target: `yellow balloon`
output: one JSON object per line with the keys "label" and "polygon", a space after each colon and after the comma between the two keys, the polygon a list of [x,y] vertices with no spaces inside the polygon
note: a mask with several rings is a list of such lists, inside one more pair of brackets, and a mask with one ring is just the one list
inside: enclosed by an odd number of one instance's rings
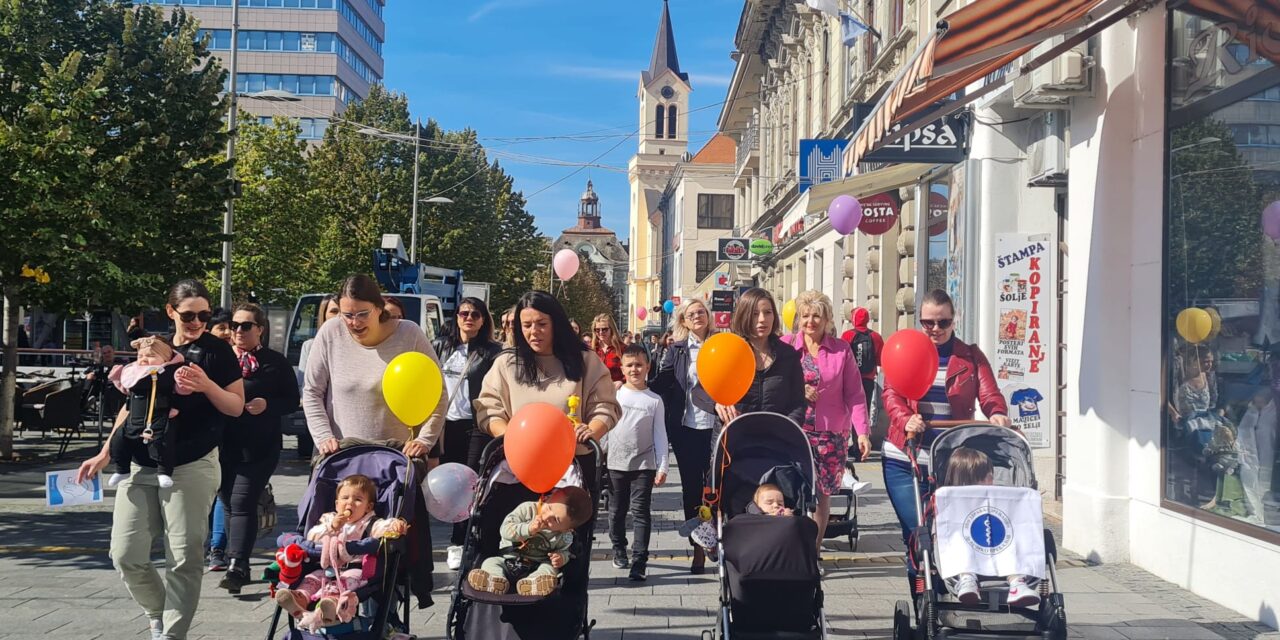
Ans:
{"label": "yellow balloon", "polygon": [[1212,323],[1211,330],[1208,339],[1213,339],[1220,333],[1222,320],[1221,316],[1215,308],[1208,308],[1204,310],[1210,315]]}
{"label": "yellow balloon", "polygon": [[382,392],[387,405],[396,417],[412,430],[424,423],[438,405],[443,385],[443,379],[439,368],[435,362],[425,354],[417,352],[408,352],[399,355],[390,362],[384,372],[382,382]]}
{"label": "yellow balloon", "polygon": [[784,332],[791,332],[794,328],[794,322],[797,310],[795,300],[790,300],[785,303],[781,312]]}
{"label": "yellow balloon", "polygon": [[1175,321],[1175,327],[1180,336],[1192,344],[1197,344],[1211,337],[1213,330],[1213,324],[1212,316],[1203,309],[1193,307],[1185,309],[1179,313]]}

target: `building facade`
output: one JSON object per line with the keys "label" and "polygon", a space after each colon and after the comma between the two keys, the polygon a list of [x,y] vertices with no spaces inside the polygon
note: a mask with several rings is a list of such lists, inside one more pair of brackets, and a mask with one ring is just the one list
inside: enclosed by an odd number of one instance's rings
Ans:
{"label": "building facade", "polygon": [[641,72],[637,95],[639,115],[639,147],[627,166],[630,186],[630,220],[629,224],[630,266],[628,273],[629,299],[626,312],[618,318],[631,330],[638,331],[648,324],[635,316],[638,308],[651,309],[662,304],[662,266],[668,252],[663,250],[662,196],[677,164],[686,158],[688,143],[688,107],[691,90],[688,74],[680,71],[669,7],[664,3],[649,69]]}
{"label": "building facade", "polygon": [[615,232],[602,226],[599,199],[589,179],[580,200],[576,226],[564,230],[551,247],[554,253],[566,248],[576,252],[603,275],[604,282],[613,295],[613,311],[615,318],[621,318],[626,312],[628,297],[627,271],[630,263],[627,249],[618,239]]}
{"label": "building facade", "polygon": [[[385,0],[240,0],[236,90],[241,94],[239,108],[264,120],[280,114],[300,122],[303,139],[321,139],[332,115],[341,114],[347,104],[366,97],[371,86],[382,81],[384,71],[383,48],[385,33],[383,14]],[[198,19],[212,53],[227,67],[231,48],[231,0],[141,0],[146,4],[179,6]],[[262,91],[284,91],[298,97],[294,102],[253,98]]]}

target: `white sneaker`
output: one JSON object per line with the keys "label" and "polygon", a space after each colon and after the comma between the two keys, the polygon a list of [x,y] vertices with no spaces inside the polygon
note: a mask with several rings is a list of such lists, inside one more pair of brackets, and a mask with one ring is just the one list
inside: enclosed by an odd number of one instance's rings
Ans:
{"label": "white sneaker", "polygon": [[969,605],[976,605],[980,603],[981,599],[978,582],[976,576],[972,574],[962,574],[958,577],[955,589],[958,598],[962,604]]}
{"label": "white sneaker", "polygon": [[149,621],[149,628],[152,640],[163,640],[164,632],[164,624],[162,619],[153,619]]}
{"label": "white sneaker", "polygon": [[872,485],[872,483],[868,481],[861,481],[853,483],[851,490],[854,495],[858,495],[864,492],[869,489]]}
{"label": "white sneaker", "polygon": [[448,569],[457,571],[461,568],[463,552],[463,547],[454,545],[447,548],[446,563]]}
{"label": "white sneaker", "polygon": [[1028,586],[1024,579],[1020,578],[1016,578],[1009,581],[1009,586],[1007,602],[1008,606],[1021,607],[1032,607],[1040,603],[1040,597],[1037,591]]}

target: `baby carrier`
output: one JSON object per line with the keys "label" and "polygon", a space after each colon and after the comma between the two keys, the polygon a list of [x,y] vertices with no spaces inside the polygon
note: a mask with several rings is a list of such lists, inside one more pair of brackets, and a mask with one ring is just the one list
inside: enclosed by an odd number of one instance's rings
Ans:
{"label": "baby carrier", "polygon": [[[342,449],[322,460],[314,471],[310,482],[298,505],[298,534],[305,535],[335,503],[338,484],[346,477],[357,474],[366,476],[372,480],[378,492],[374,513],[376,518],[398,517],[410,523],[410,536],[414,530],[414,509],[418,480],[414,467],[402,451],[382,446],[362,445]],[[381,640],[394,631],[406,631],[409,627],[411,586],[409,572],[405,570],[408,538],[383,539],[378,552],[376,574],[363,586],[354,591],[361,603],[357,617],[339,626],[325,628],[322,634],[313,634],[296,627],[294,619],[276,607],[267,638],[275,638],[283,616],[287,620],[288,630],[281,640]],[[305,559],[299,575],[303,576],[321,567],[317,556]],[[300,580],[286,586],[295,587]]]}
{"label": "baby carrier", "polygon": [[560,585],[551,594],[543,596],[520,595],[513,591],[500,595],[474,590],[465,577],[486,559],[503,554],[500,528],[504,519],[520,504],[538,500],[538,495],[516,481],[505,467],[504,438],[496,438],[483,451],[478,483],[465,539],[462,563],[454,587],[447,622],[447,637],[451,639],[484,640],[562,640],[589,637],[595,621],[589,619],[588,590],[592,542],[601,495],[597,472],[604,465],[599,447],[592,440],[589,458],[593,469],[584,469],[578,458],[573,462],[577,477],[583,479],[592,499],[592,516],[576,529],[570,553],[572,557],[560,570]]}
{"label": "baby carrier", "polygon": [[[895,604],[894,637],[898,640],[942,638],[949,634],[1038,636],[1050,640],[1064,640],[1067,634],[1065,608],[1056,573],[1056,548],[1051,531],[1044,529],[1030,446],[1021,432],[980,422],[948,428],[931,445],[929,476],[915,460],[920,450],[916,440],[908,441],[907,454],[912,463],[918,525],[907,546],[908,560],[918,571],[913,586],[914,607],[902,599]],[[989,564],[998,562],[1005,566],[1024,567],[1025,571],[1012,570],[996,572],[1039,578],[1040,603],[1032,607],[1012,607],[1007,604],[1008,587],[1003,577],[965,568],[979,577],[982,602],[967,606],[943,588],[942,579],[958,565]],[[992,465],[992,485],[935,488],[946,477],[950,458],[960,446],[983,453]]]}
{"label": "baby carrier", "polygon": [[[799,426],[782,414],[759,412],[742,415],[724,427],[715,446],[707,503],[711,506],[718,537],[720,600],[716,637],[723,639],[820,639],[826,636],[816,543],[818,528],[812,516],[817,504],[814,495],[815,468],[809,441]],[[761,483],[778,485],[795,516],[774,516],[747,512]]]}

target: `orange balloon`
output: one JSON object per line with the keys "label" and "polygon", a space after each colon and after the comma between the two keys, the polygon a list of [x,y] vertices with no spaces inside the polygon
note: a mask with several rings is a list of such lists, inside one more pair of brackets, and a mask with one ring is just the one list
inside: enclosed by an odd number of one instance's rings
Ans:
{"label": "orange balloon", "polygon": [[752,384],[755,374],[755,359],[750,346],[741,336],[726,332],[714,335],[704,342],[699,351],[697,362],[697,374],[699,382],[713,400],[722,405],[733,405],[740,401]]}
{"label": "orange balloon", "polygon": [[506,459],[514,475],[528,488],[537,493],[545,493],[553,489],[572,463],[576,442],[574,428],[564,411],[548,403],[532,403],[522,407],[512,416],[504,437],[504,446]]}

